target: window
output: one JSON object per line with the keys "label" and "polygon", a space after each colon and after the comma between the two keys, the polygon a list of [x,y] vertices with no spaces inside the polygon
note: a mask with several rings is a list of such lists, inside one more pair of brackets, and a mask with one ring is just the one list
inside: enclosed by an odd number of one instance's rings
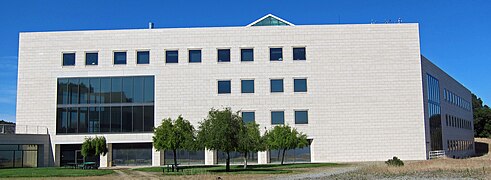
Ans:
{"label": "window", "polygon": [[221,80],[223,81],[218,81],[218,94],[227,94],[231,93],[231,81],[229,80]]}
{"label": "window", "polygon": [[271,92],[281,92],[285,91],[283,89],[283,79],[272,79],[270,80],[271,86],[270,88]]}
{"label": "window", "polygon": [[295,124],[308,124],[308,111],[302,110],[304,111],[295,111]]}
{"label": "window", "polygon": [[270,61],[282,61],[283,59],[282,52],[282,48],[270,48]]}
{"label": "window", "polygon": [[202,58],[201,57],[201,50],[189,50],[189,63],[200,63]]}
{"label": "window", "polygon": [[150,61],[149,56],[150,56],[149,51],[138,51],[137,54],[137,64],[149,64],[149,59]]}
{"label": "window", "polygon": [[244,123],[255,122],[255,112],[242,112],[242,119]]}
{"label": "window", "polygon": [[293,48],[293,60],[306,60],[306,52],[304,47],[300,48]]}
{"label": "window", "polygon": [[127,57],[126,56],[126,52],[114,52],[114,64],[126,64]]}
{"label": "window", "polygon": [[218,62],[230,62],[230,49],[219,49],[218,52]]}
{"label": "window", "polygon": [[294,79],[294,92],[307,92],[307,79]]}
{"label": "window", "polygon": [[278,124],[284,124],[284,111],[272,111],[271,114],[271,122],[273,125]]}
{"label": "window", "polygon": [[166,51],[166,63],[178,63],[178,51],[176,50],[172,51]]}
{"label": "window", "polygon": [[241,61],[254,61],[253,49],[241,49]]}
{"label": "window", "polygon": [[98,53],[96,52],[94,53],[86,53],[86,65],[98,65]]}
{"label": "window", "polygon": [[75,64],[75,53],[63,53],[63,66],[74,66]]}
{"label": "window", "polygon": [[254,93],[254,80],[241,80],[241,92],[244,93]]}

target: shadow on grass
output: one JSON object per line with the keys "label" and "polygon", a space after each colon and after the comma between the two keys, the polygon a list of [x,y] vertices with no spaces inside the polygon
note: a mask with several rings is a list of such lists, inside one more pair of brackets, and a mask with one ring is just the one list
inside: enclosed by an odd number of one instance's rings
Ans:
{"label": "shadow on grass", "polygon": [[475,156],[477,157],[485,155],[489,153],[489,145],[488,143],[480,142],[475,142],[475,154],[476,152]]}

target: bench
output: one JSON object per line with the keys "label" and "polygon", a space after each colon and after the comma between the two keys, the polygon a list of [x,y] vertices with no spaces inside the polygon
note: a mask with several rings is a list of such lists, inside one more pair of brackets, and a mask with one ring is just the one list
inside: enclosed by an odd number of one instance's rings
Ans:
{"label": "bench", "polygon": [[176,164],[164,164],[164,166],[162,166],[162,172],[165,173],[165,169],[167,169],[167,172],[170,172],[170,170],[174,171],[174,168],[178,173],[179,171],[179,164],[175,165]]}

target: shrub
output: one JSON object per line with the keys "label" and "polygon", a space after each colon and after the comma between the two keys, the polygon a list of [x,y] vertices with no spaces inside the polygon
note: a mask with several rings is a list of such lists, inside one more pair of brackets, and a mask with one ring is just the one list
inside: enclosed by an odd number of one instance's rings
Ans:
{"label": "shrub", "polygon": [[385,161],[386,164],[390,166],[404,166],[404,162],[397,157],[395,156],[391,159],[387,159],[389,160]]}

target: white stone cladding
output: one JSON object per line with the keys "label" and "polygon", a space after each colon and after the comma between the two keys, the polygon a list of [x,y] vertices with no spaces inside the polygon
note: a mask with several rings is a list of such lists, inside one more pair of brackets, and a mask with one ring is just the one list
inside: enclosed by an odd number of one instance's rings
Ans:
{"label": "white stone cladding", "polygon": [[[155,75],[155,126],[159,125],[162,118],[182,116],[197,126],[199,121],[203,120],[211,108],[231,107],[235,110],[255,110],[255,119],[262,131],[271,127],[270,110],[285,110],[285,122],[312,138],[311,153],[311,162],[381,161],[396,156],[404,160],[421,160],[427,158],[426,132],[427,122],[425,118],[421,61],[418,23],[399,24],[306,25],[292,26],[188,28],[113,30],[49,32],[28,32],[20,34],[18,72],[17,121],[18,125],[36,125],[48,127],[52,144],[80,144],[86,135],[56,135],[56,111],[57,77],[85,77]],[[103,134],[109,143],[152,142],[152,133],[134,134]],[[255,79],[255,94],[240,94],[240,79]],[[307,78],[308,93],[293,93],[293,78]],[[308,109],[309,124],[294,124],[294,111],[298,109]],[[284,93],[270,93],[270,78],[284,78]],[[269,47],[282,47],[284,61],[272,63],[269,58]],[[62,67],[62,52],[76,52],[76,65],[72,67]],[[85,66],[85,52],[99,51],[99,66]],[[292,61],[292,47],[305,47],[307,61]],[[240,62],[240,48],[254,48],[254,62]],[[202,63],[188,63],[188,49],[202,49]],[[127,65],[113,65],[113,51],[127,51]],[[150,64],[136,64],[136,50],[150,50]],[[165,50],[179,50],[179,64],[165,64]],[[231,94],[217,94],[217,80],[231,80]],[[219,48],[231,48],[231,62],[217,62],[217,52]],[[158,165],[162,155],[154,151],[153,165]],[[207,163],[216,162],[213,152],[207,151]],[[259,163],[266,163],[267,153],[260,153]],[[461,86],[452,80],[453,86]]]}

